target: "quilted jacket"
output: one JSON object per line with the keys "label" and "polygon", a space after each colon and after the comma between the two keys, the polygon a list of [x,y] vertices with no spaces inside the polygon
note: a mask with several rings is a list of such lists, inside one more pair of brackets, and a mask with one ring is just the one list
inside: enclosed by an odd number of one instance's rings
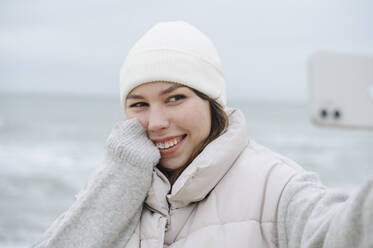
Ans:
{"label": "quilted jacket", "polygon": [[141,247],[145,248],[168,247],[236,247],[277,247],[277,233],[276,226],[279,201],[284,188],[291,178],[298,173],[303,171],[297,164],[248,139],[244,116],[239,110],[232,110],[230,114],[230,125],[227,131],[207,146],[201,154],[188,166],[177,180],[170,191],[170,185],[165,177],[159,170],[155,169],[151,188],[146,199],[140,222],[126,247]]}

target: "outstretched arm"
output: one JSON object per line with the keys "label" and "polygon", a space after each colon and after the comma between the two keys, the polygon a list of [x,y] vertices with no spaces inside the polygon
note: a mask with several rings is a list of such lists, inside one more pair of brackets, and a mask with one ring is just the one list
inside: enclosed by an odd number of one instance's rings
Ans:
{"label": "outstretched arm", "polygon": [[158,162],[160,158],[159,150],[155,146],[147,137],[145,131],[136,119],[119,122],[115,125],[107,141],[105,149],[106,153],[103,167],[94,174],[85,187],[79,194],[74,204],[54,222],[44,235],[43,239],[33,247],[51,247],[55,248],[78,247],[124,247],[139,222],[142,206],[147,193],[150,188],[153,168]]}
{"label": "outstretched arm", "polygon": [[278,228],[280,248],[311,247],[345,248],[373,247],[373,178],[369,180],[356,192],[350,196],[343,193],[332,192],[323,186],[315,174],[307,173],[293,178],[286,187],[280,202],[278,220]]}

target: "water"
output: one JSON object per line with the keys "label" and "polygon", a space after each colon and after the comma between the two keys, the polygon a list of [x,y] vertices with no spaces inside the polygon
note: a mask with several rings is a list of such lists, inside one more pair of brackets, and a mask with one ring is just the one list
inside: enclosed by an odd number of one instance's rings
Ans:
{"label": "water", "polygon": [[[103,157],[103,146],[113,124],[124,117],[117,98],[64,96],[55,97],[49,96],[3,96],[0,100],[0,247],[30,247],[40,236],[57,216],[69,207],[74,200],[74,196],[82,186],[90,172],[99,165]],[[246,114],[249,134],[255,141],[295,160],[305,168],[317,172],[326,185],[352,191],[363,181],[373,174],[373,131],[337,129],[315,127],[309,122],[306,105],[298,104],[272,104],[235,102],[230,105],[240,108]]]}

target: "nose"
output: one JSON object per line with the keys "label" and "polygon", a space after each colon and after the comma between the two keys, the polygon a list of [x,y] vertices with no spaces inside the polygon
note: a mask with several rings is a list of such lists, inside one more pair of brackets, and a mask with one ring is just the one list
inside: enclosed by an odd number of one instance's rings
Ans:
{"label": "nose", "polygon": [[166,129],[168,128],[170,124],[169,120],[167,116],[167,113],[159,107],[154,107],[149,110],[148,120],[147,127],[148,131],[153,132],[154,132]]}

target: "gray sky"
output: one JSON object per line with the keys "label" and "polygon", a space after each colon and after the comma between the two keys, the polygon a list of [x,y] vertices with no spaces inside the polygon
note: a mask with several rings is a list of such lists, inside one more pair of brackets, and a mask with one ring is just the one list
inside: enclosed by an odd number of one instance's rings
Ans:
{"label": "gray sky", "polygon": [[87,94],[119,95],[119,69],[124,58],[135,41],[146,31],[159,21],[184,20],[194,25],[210,37],[217,47],[223,63],[227,84],[228,100],[236,99],[286,101],[298,101],[305,102],[307,98],[306,58],[316,50],[329,50],[373,54],[373,0],[291,0],[253,1],[249,0],[231,1],[207,0],[203,1],[195,0],[181,1],[171,0],[163,1],[75,0],[3,0],[0,4],[0,92]]}

